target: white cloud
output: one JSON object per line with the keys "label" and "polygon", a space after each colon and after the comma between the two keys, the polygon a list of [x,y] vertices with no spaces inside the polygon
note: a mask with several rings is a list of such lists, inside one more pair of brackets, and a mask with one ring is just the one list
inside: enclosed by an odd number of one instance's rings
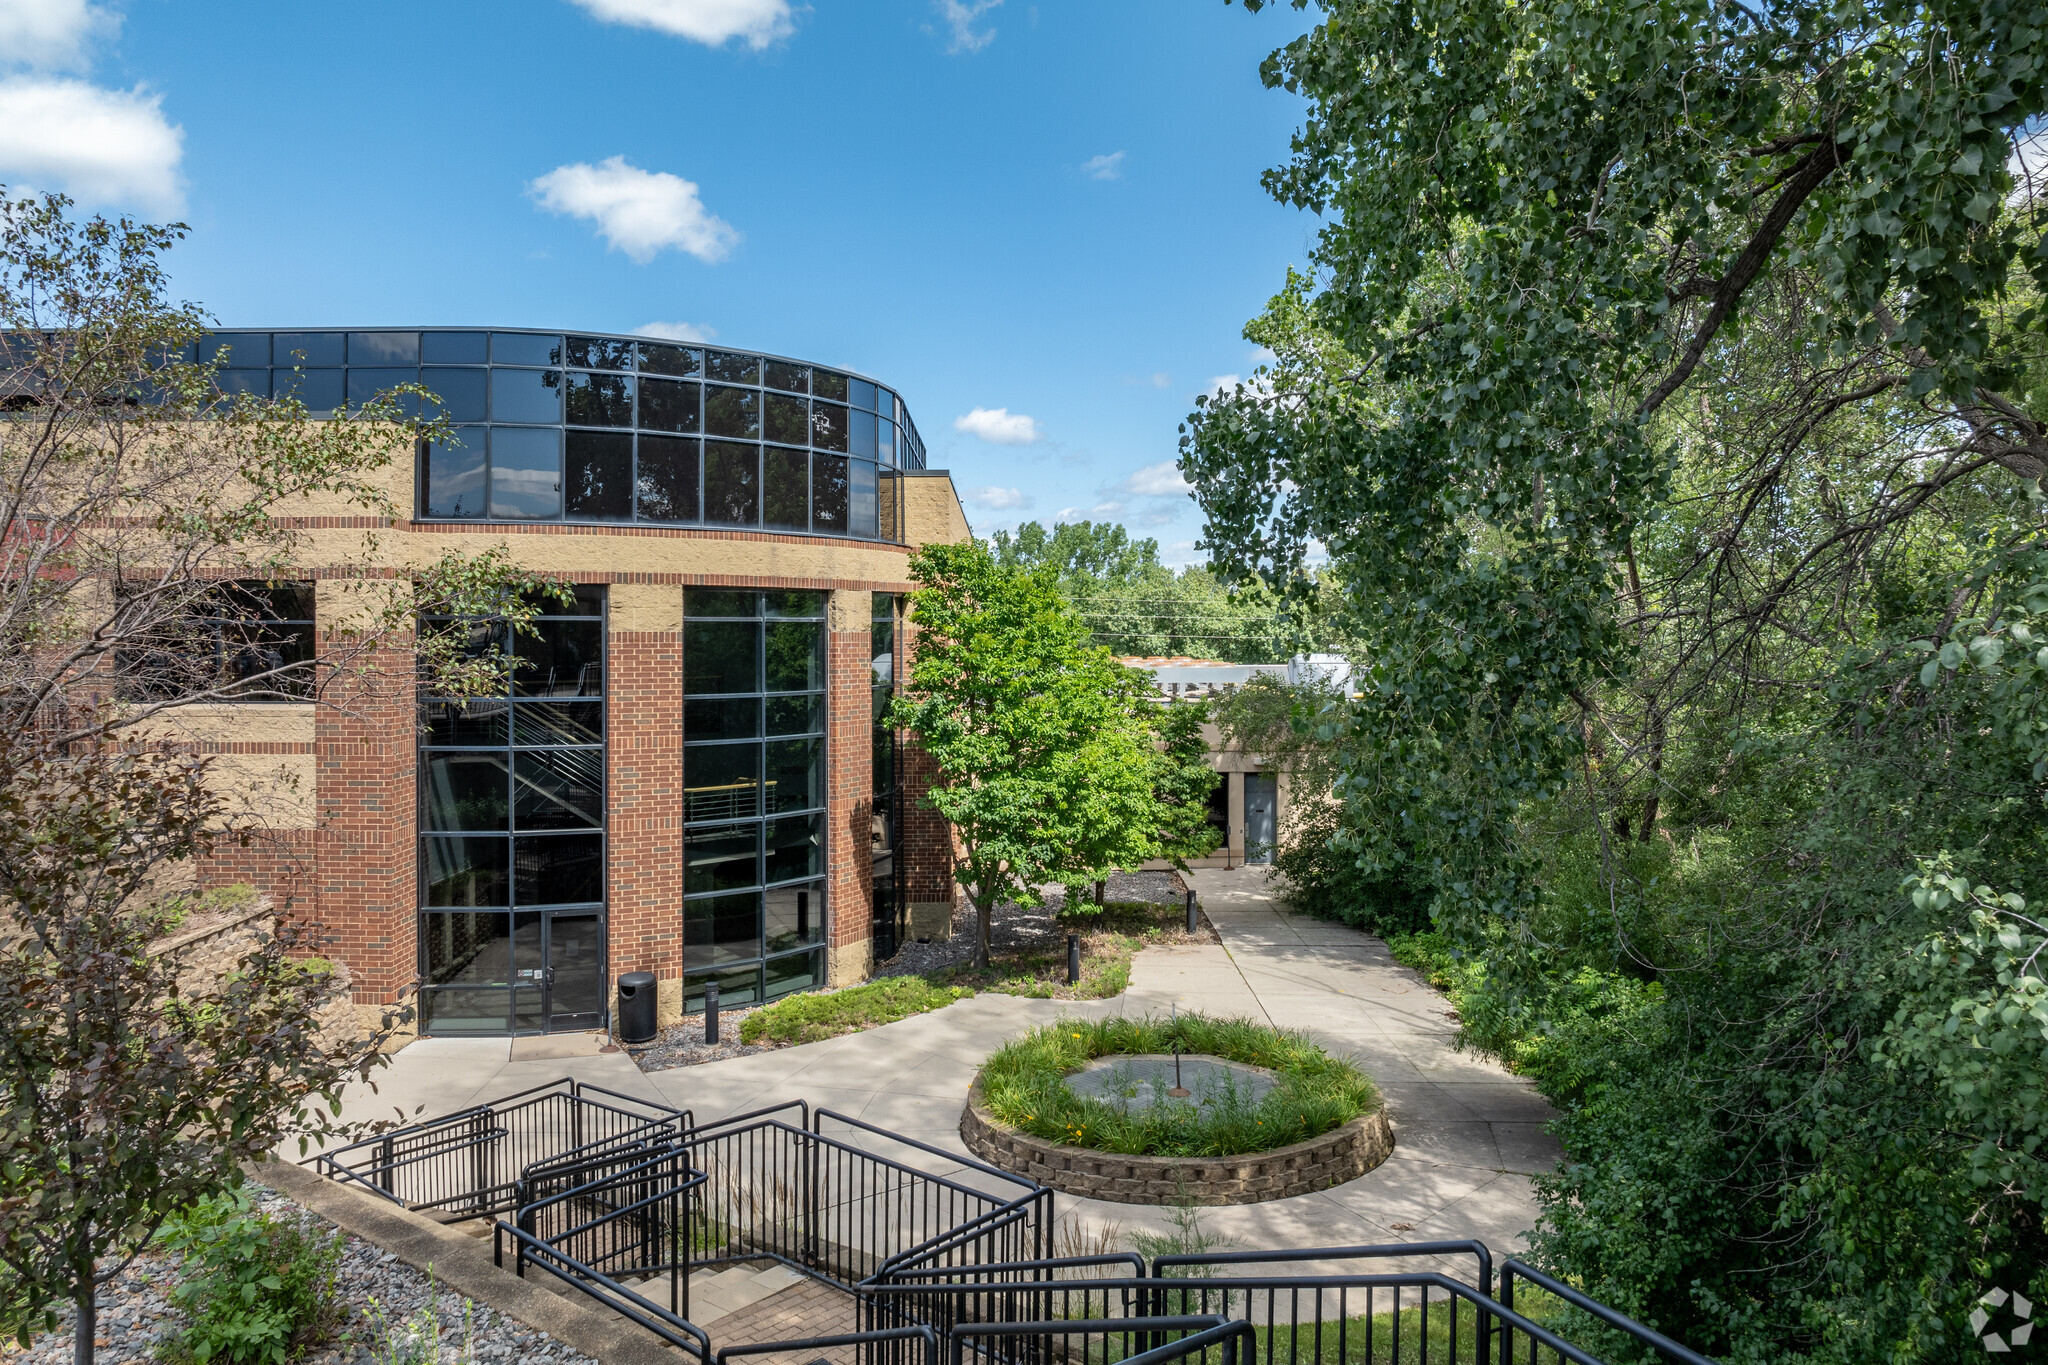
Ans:
{"label": "white cloud", "polygon": [[1128,476],[1120,490],[1135,496],[1157,497],[1177,496],[1191,491],[1191,486],[1184,480],[1176,463],[1168,461],[1141,468]]}
{"label": "white cloud", "polygon": [[988,409],[977,407],[968,413],[955,419],[953,425],[955,430],[972,435],[988,443],[1002,445],[1025,445],[1037,442],[1042,434],[1035,419],[1026,415],[1009,413],[1007,408]]}
{"label": "white cloud", "polygon": [[85,0],[0,0],[0,64],[40,69],[74,69],[87,65],[87,44],[95,38],[112,35],[119,28],[119,17],[91,5]]}
{"label": "white cloud", "polygon": [[1164,372],[1155,372],[1151,377],[1151,384],[1157,389],[1165,389],[1171,385],[1171,376]]}
{"label": "white cloud", "polygon": [[678,321],[664,322],[648,322],[632,330],[634,335],[652,338],[702,343],[714,340],[717,334],[715,329],[710,326]]}
{"label": "white cloud", "polygon": [[1077,507],[1061,508],[1051,519],[1056,523],[1069,522],[1078,519],[1081,509]]}
{"label": "white cloud", "polygon": [[626,162],[623,156],[613,156],[594,166],[584,163],[565,164],[530,182],[527,188],[545,210],[593,220],[609,244],[639,264],[648,264],[663,248],[677,248],[709,264],[724,259],[741,236],[733,227],[704,208],[696,184],[670,173],[645,171]]}
{"label": "white cloud", "polygon": [[653,30],[715,47],[737,37],[753,50],[762,50],[793,31],[788,0],[573,0],[600,21]]}
{"label": "white cloud", "polygon": [[1032,505],[1033,499],[1016,488],[1006,488],[990,486],[972,490],[969,495],[969,501],[980,507],[992,510],[1009,510],[1026,508]]}
{"label": "white cloud", "polygon": [[1000,5],[1003,0],[936,0],[935,6],[950,29],[949,53],[977,52],[988,46],[996,37],[996,30],[992,27],[977,32],[973,26],[980,16]]}
{"label": "white cloud", "polygon": [[1211,397],[1222,396],[1232,391],[1243,382],[1241,375],[1234,373],[1212,377],[1204,392]]}
{"label": "white cloud", "polygon": [[1120,150],[1114,153],[1095,156],[1082,165],[1082,172],[1089,177],[1098,180],[1108,181],[1122,178],[1122,166],[1127,152]]}
{"label": "white cloud", "polygon": [[1093,515],[1101,517],[1112,517],[1120,515],[1125,511],[1125,505],[1117,501],[1105,501],[1097,504],[1091,509]]}
{"label": "white cloud", "polygon": [[184,206],[177,170],[182,156],[183,128],[169,124],[161,111],[161,97],[139,86],[130,91],[108,90],[81,81],[30,77],[0,78],[0,176],[16,194],[32,183],[43,189],[61,190],[86,203],[134,203],[156,213],[175,214]]}

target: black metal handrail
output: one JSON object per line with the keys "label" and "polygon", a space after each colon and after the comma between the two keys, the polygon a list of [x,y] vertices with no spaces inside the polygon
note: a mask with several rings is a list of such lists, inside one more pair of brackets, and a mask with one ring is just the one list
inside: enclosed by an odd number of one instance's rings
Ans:
{"label": "black metal handrail", "polygon": [[[1105,1349],[1110,1338],[1123,1336],[1126,1349],[1118,1361],[1147,1358],[1176,1359],[1174,1354],[1157,1355],[1177,1345],[1187,1346],[1181,1356],[1196,1348],[1191,1343],[1194,1336],[1220,1332],[1233,1338],[1250,1329],[1216,1314],[1075,1319],[1050,1319],[1020,1322],[961,1322],[947,1331],[949,1365],[963,1365],[968,1342],[978,1338],[1025,1339],[1022,1353],[1002,1353],[991,1343],[974,1351],[995,1360],[1049,1361],[1056,1359],[1093,1359],[1086,1342],[1089,1337],[1103,1337]],[[1168,1344],[1160,1340],[1168,1332],[1185,1332],[1191,1335]],[[1078,1353],[1072,1341],[1083,1338]],[[1133,1339],[1145,1343],[1131,1350]],[[1237,1365],[1233,1358],[1225,1365]]]}
{"label": "black metal handrail", "polygon": [[[1513,1258],[1508,1258],[1502,1265],[1500,1303],[1511,1311],[1514,1304],[1514,1286],[1517,1279],[1525,1280],[1683,1365],[1717,1365],[1711,1359],[1587,1296],[1578,1290]],[[1510,1365],[1507,1355],[1503,1353],[1500,1365]]]}
{"label": "black metal handrail", "polygon": [[543,1241],[501,1221],[495,1226],[517,1241],[522,1263],[534,1265],[563,1281],[566,1285],[643,1327],[667,1342],[709,1365],[711,1354],[710,1339],[701,1327],[647,1299],[621,1283],[547,1245]]}
{"label": "black metal handrail", "polygon": [[1491,1250],[1482,1242],[1472,1239],[1442,1241],[1275,1250],[1219,1251],[1162,1255],[1153,1259],[1150,1273],[1157,1278],[1180,1278],[1169,1273],[1177,1269],[1239,1265],[1385,1259],[1472,1254],[1476,1264],[1475,1286],[1490,1298],[1495,1293]]}
{"label": "black metal handrail", "polygon": [[825,1350],[846,1346],[868,1346],[921,1340],[926,1344],[925,1365],[940,1365],[940,1349],[938,1336],[929,1327],[916,1326],[875,1331],[760,1343],[749,1343],[721,1348],[716,1355],[716,1365],[726,1365],[731,1358],[767,1354],[800,1353]]}

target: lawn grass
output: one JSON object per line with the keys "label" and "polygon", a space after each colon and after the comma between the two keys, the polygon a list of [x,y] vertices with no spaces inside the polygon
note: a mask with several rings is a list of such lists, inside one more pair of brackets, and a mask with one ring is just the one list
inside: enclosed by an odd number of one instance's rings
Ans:
{"label": "lawn grass", "polygon": [[[1218,1019],[1183,1013],[1176,1020],[1113,1018],[1096,1021],[1062,1020],[1029,1033],[991,1054],[980,1071],[985,1103],[998,1119],[1035,1136],[1076,1147],[1141,1155],[1204,1157],[1264,1151],[1313,1138],[1377,1107],[1380,1097],[1370,1081],[1350,1063],[1331,1057],[1299,1032],[1276,1029],[1244,1019]],[[1177,1046],[1182,1053],[1205,1054],[1273,1070],[1279,1084],[1260,1100],[1230,1098],[1205,1106],[1169,1104],[1134,1110],[1075,1095],[1066,1076],[1098,1057],[1169,1053]]]}
{"label": "lawn grass", "polygon": [[[1073,912],[1059,912],[1052,919],[1063,938],[1054,946],[1037,952],[995,952],[989,968],[959,967],[929,974],[934,983],[972,986],[976,990],[1034,998],[1097,999],[1113,997],[1128,988],[1132,960],[1142,947],[1210,941],[1206,930],[1192,937],[1185,932],[1185,911],[1182,905],[1118,900],[1099,907],[1087,904]],[[1064,937],[1068,931],[1080,935],[1082,953],[1081,980],[1073,986],[1067,983]]]}
{"label": "lawn grass", "polygon": [[795,994],[748,1016],[740,1026],[740,1040],[747,1044],[766,1043],[784,1045],[812,1042],[870,1028],[934,1010],[975,994],[973,988],[957,985],[936,985],[917,975],[882,978],[838,991]]}

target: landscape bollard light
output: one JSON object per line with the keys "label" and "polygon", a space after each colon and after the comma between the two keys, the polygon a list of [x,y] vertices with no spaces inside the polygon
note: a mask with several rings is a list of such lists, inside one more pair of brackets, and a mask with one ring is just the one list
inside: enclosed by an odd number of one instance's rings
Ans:
{"label": "landscape bollard light", "polygon": [[1192,936],[1198,932],[1197,918],[1198,914],[1197,896],[1193,889],[1189,889],[1186,894],[1186,932]]}
{"label": "landscape bollard light", "polygon": [[706,982],[705,993],[704,1032],[704,1042],[708,1045],[716,1045],[719,1041],[719,985],[715,980]]}
{"label": "landscape bollard light", "polygon": [[1078,933],[1068,933],[1067,938],[1067,984],[1072,985],[1078,984],[1081,973],[1081,951]]}

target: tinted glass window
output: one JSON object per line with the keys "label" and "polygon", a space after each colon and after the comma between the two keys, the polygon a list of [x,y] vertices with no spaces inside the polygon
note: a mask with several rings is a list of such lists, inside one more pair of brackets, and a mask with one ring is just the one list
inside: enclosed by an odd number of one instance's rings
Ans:
{"label": "tinted glass window", "polygon": [[270,394],[271,371],[267,369],[235,370],[222,369],[214,371],[213,380],[215,389],[220,393],[231,396],[244,394],[260,398],[267,398]]}
{"label": "tinted glass window", "polygon": [[443,400],[441,409],[450,420],[459,422],[484,421],[487,416],[487,371],[480,368],[467,369],[427,368],[420,373],[420,383]]}
{"label": "tinted glass window", "polygon": [[894,419],[895,411],[895,402],[894,395],[886,389],[877,388],[876,410],[881,416]]}
{"label": "tinted glass window", "polygon": [[797,620],[773,620],[765,626],[765,690],[772,693],[824,688],[824,627],[822,622]]}
{"label": "tinted glass window", "polygon": [[303,404],[310,417],[328,417],[344,405],[344,376],[341,370],[307,370],[301,371],[279,370],[273,376],[273,395],[279,397],[292,396]]}
{"label": "tinted glass window", "polygon": [[846,457],[818,454],[813,457],[813,524],[815,529],[836,533],[844,533],[848,530],[849,471]]}
{"label": "tinted glass window", "polygon": [[420,360],[420,334],[410,332],[387,332],[365,333],[349,333],[348,344],[348,360],[350,365],[417,365]]}
{"label": "tinted glass window", "polygon": [[738,617],[751,618],[759,615],[759,594],[755,592],[704,588],[687,588],[685,592],[685,614],[689,617]]}
{"label": "tinted glass window", "polygon": [[495,422],[531,423],[556,423],[562,420],[561,372],[557,371],[522,370],[494,368],[491,374],[491,419]]}
{"label": "tinted glass window", "polygon": [[743,384],[759,384],[761,379],[761,362],[759,357],[736,353],[712,350],[707,353],[707,374],[709,378]]}
{"label": "tinted glass window", "polygon": [[876,387],[871,382],[855,378],[849,380],[849,400],[854,407],[873,412],[876,404]]}
{"label": "tinted glass window", "polygon": [[708,440],[705,444],[704,517],[706,521],[726,524],[753,525],[759,522],[759,447]]}
{"label": "tinted glass window", "polygon": [[822,952],[813,950],[771,959],[765,965],[766,976],[765,999],[774,1000],[798,991],[812,988],[823,983]]}
{"label": "tinted glass window", "polygon": [[824,741],[812,739],[770,741],[765,746],[765,765],[763,810],[768,814],[800,811],[824,806]]}
{"label": "tinted glass window", "polygon": [[853,535],[872,539],[878,537],[878,496],[876,466],[865,461],[853,461],[850,497],[850,531]]}
{"label": "tinted glass window", "polygon": [[513,839],[513,882],[514,904],[521,906],[586,903],[603,899],[602,836],[594,834],[539,835]]}
{"label": "tinted glass window", "polygon": [[842,374],[822,369],[814,369],[812,377],[812,390],[815,395],[844,402],[848,397],[848,377]]}
{"label": "tinted glass window", "polygon": [[435,984],[482,985],[506,983],[510,969],[509,915],[502,911],[469,912],[451,911],[425,917],[421,927],[422,944],[426,959],[428,980]]}
{"label": "tinted glass window", "polygon": [[572,373],[565,376],[567,419],[572,424],[595,426],[628,427],[633,425],[633,379],[625,375]]}
{"label": "tinted glass window", "polygon": [[644,378],[638,383],[639,426],[661,431],[694,433],[700,429],[699,408],[700,386],[694,383],[685,383],[655,378]]}
{"label": "tinted glass window", "polygon": [[513,676],[513,694],[522,697],[600,697],[603,692],[602,622],[542,617],[514,634],[513,651],[518,657]]}
{"label": "tinted glass window", "polygon": [[736,698],[688,699],[685,704],[685,741],[700,741],[757,738],[761,730],[760,702],[754,697]]}
{"label": "tinted glass window", "polygon": [[427,831],[501,831],[509,828],[509,779],[504,752],[482,751],[432,756],[422,776],[420,820]]}
{"label": "tinted glass window", "polygon": [[600,338],[571,336],[566,339],[566,363],[573,366],[610,370],[629,370],[634,367],[633,342]]}
{"label": "tinted glass window", "polygon": [[849,452],[857,457],[874,458],[876,454],[876,418],[870,413],[856,409],[849,412]]}
{"label": "tinted glass window", "polygon": [[481,364],[487,360],[487,334],[478,332],[461,332],[441,333],[429,332],[421,337],[421,358],[425,363],[466,364]]}
{"label": "tinted glass window", "polygon": [[486,428],[479,426],[455,428],[452,440],[431,442],[428,452],[425,495],[426,517],[481,517],[485,512]]}
{"label": "tinted glass window", "polygon": [[764,423],[767,440],[793,445],[806,445],[809,440],[809,421],[808,404],[804,399],[789,397],[778,394],[766,394],[764,398]]}
{"label": "tinted glass window", "polygon": [[759,691],[759,626],[743,621],[689,622],[685,626],[684,667],[687,693],[692,696],[725,693],[753,693]]}
{"label": "tinted glass window", "polygon": [[764,615],[773,618],[823,620],[826,593],[807,590],[776,590],[762,593]]}
{"label": "tinted glass window", "polygon": [[[750,823],[689,829],[685,835],[686,894],[749,888],[759,884],[760,825]],[[751,950],[742,956],[753,956]]]}
{"label": "tinted glass window", "polygon": [[514,816],[520,831],[595,828],[602,822],[603,760],[595,751],[572,749],[533,749],[515,753]]}
{"label": "tinted glass window", "polygon": [[661,521],[694,521],[699,519],[699,443],[694,440],[642,435],[638,443],[639,456],[636,483],[638,516],[643,519]]}
{"label": "tinted glass window", "polygon": [[891,421],[878,419],[876,444],[881,463],[893,465],[895,460],[896,425]]}
{"label": "tinted glass window", "polygon": [[759,779],[761,745],[751,743],[687,746],[684,753],[685,817],[689,821],[751,818],[760,814]]}
{"label": "tinted glass window", "polygon": [[343,333],[281,333],[273,334],[272,364],[280,366],[323,367],[338,367],[344,364],[345,344]]}
{"label": "tinted glass window", "polygon": [[770,697],[766,700],[765,709],[767,733],[775,735],[789,735],[821,732],[824,727],[824,699],[820,693]]}
{"label": "tinted glass window", "polygon": [[805,531],[809,526],[808,452],[800,450],[787,450],[770,447],[764,451],[764,525]]}
{"label": "tinted glass window", "polygon": [[509,902],[508,842],[504,837],[432,838],[423,840],[425,855],[422,866],[423,898],[428,906],[503,906]]}
{"label": "tinted glass window", "polygon": [[764,882],[772,883],[819,877],[825,873],[822,816],[809,816],[769,822],[766,828]]}
{"label": "tinted glass window", "polygon": [[490,502],[491,516],[516,519],[555,517],[561,512],[561,432],[554,429],[524,429],[499,427],[492,433]]}
{"label": "tinted glass window", "polygon": [[757,440],[760,435],[760,394],[755,391],[707,384],[705,391],[705,430],[708,435]]}
{"label": "tinted glass window", "polygon": [[848,409],[834,404],[814,401],[811,410],[812,445],[820,449],[845,453],[848,448]]}
{"label": "tinted glass window", "polygon": [[[267,333],[219,333],[200,340],[197,349],[199,360],[203,363],[217,363],[222,366],[247,367],[268,366],[271,362],[271,336]],[[289,363],[289,357],[282,363]]]}
{"label": "tinted glass window", "polygon": [[[751,891],[738,894],[718,895],[688,902],[685,911],[685,967],[711,966],[754,958],[759,955],[760,913],[760,893]],[[742,973],[718,974],[721,1007],[751,1002],[757,995],[756,969]],[[702,1009],[702,981],[690,983],[700,992],[696,1008]]]}
{"label": "tinted glass window", "polygon": [[506,703],[496,698],[430,701],[424,705],[427,729],[424,742],[431,745],[454,745],[467,746],[490,745],[503,746],[506,742]]}
{"label": "tinted glass window", "polygon": [[503,364],[542,366],[561,364],[562,337],[504,333],[492,333],[491,356],[494,363]]}
{"label": "tinted glass window", "polygon": [[687,377],[699,375],[702,367],[702,353],[695,349],[643,341],[639,346],[639,368],[642,372]]}
{"label": "tinted glass window", "polygon": [[518,745],[598,744],[603,742],[603,699],[558,699],[544,700],[520,699],[513,708],[512,742]]}
{"label": "tinted glass window", "polygon": [[[350,409],[356,412],[377,396],[403,384],[415,384],[418,379],[418,371],[410,369],[386,368],[358,368],[352,367],[347,374],[347,396]],[[418,406],[416,396],[409,395],[395,395],[400,412],[408,416],[416,414]]]}
{"label": "tinted glass window", "polygon": [[808,393],[810,386],[810,368],[804,365],[780,361],[770,360],[765,362],[765,382],[768,387],[795,393]]}
{"label": "tinted glass window", "polygon": [[629,520],[633,510],[632,437],[626,433],[572,431],[567,434],[567,465],[565,485],[565,511],[570,517]]}

